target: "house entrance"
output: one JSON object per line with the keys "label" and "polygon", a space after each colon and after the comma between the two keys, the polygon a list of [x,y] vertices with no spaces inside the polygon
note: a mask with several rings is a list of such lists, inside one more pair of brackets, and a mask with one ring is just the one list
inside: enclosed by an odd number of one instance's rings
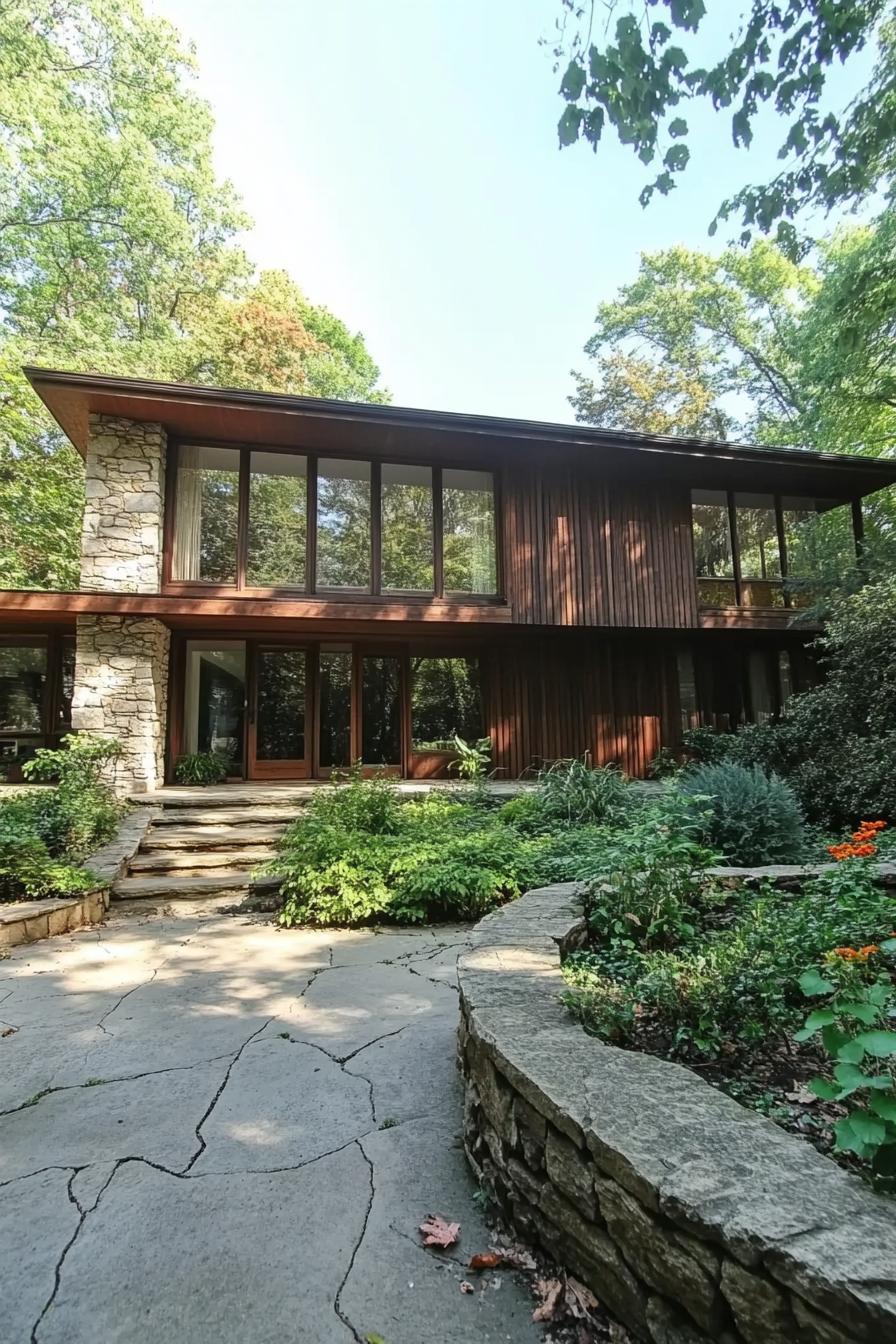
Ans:
{"label": "house entrance", "polygon": [[404,719],[406,659],[403,653],[354,644],[276,644],[263,642],[187,640],[184,676],[183,751],[219,751],[233,762],[233,777],[262,780],[324,777],[357,761],[371,770],[402,774],[407,745]]}

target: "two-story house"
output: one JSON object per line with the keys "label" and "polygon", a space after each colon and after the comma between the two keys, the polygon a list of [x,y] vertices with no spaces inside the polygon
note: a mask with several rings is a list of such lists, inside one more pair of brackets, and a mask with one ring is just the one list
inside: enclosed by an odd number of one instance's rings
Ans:
{"label": "two-story house", "polygon": [[8,767],[73,727],[122,739],[125,787],[151,787],[170,779],[180,753],[213,749],[229,755],[235,778],[318,779],[355,761],[415,779],[445,774],[452,735],[491,738],[494,765],[504,779],[516,777],[543,761],[583,754],[642,776],[660,745],[676,743],[683,726],[764,719],[813,677],[808,627],[791,624],[799,600],[785,581],[812,571],[812,528],[823,524],[826,546],[852,548],[861,534],[861,498],[896,481],[896,462],[492,418],[31,369],[30,383],[86,461],[86,502],[78,592],[0,592],[0,752]]}

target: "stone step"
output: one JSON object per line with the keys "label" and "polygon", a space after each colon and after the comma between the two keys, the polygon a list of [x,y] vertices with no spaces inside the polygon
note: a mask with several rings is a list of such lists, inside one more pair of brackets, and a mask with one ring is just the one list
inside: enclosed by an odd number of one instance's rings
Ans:
{"label": "stone step", "polygon": [[311,783],[290,782],[279,784],[254,784],[246,785],[230,784],[202,787],[170,786],[148,792],[131,794],[132,801],[145,805],[150,804],[168,809],[193,808],[234,808],[275,806],[302,808],[320,789],[330,787],[322,782]]}
{"label": "stone step", "polygon": [[202,851],[198,852],[162,849],[136,855],[129,865],[129,874],[195,869],[200,872],[212,868],[252,868],[270,860],[276,852],[274,846],[251,846],[243,849]]}
{"label": "stone step", "polygon": [[274,844],[282,835],[286,828],[282,825],[261,824],[257,825],[229,826],[168,827],[151,828],[141,843],[140,852],[162,849],[235,849],[259,845]]}
{"label": "stone step", "polygon": [[111,893],[113,900],[127,900],[145,898],[168,899],[202,899],[220,894],[238,893],[275,893],[281,879],[275,877],[253,878],[249,872],[237,870],[221,870],[211,875],[193,875],[173,874],[161,876],[146,876],[122,878],[112,884]]}
{"label": "stone step", "polygon": [[162,810],[154,820],[154,825],[180,826],[231,825],[266,823],[290,824],[305,814],[303,806],[275,806],[266,804],[253,807],[230,808],[226,807],[206,808],[180,807]]}

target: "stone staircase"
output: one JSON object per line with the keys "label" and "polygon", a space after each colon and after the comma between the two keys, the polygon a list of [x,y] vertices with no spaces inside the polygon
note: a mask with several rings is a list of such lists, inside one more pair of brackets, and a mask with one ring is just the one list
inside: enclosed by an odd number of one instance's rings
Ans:
{"label": "stone staircase", "polygon": [[251,893],[276,892],[277,877],[252,877],[253,872],[272,858],[277,842],[289,824],[300,816],[308,799],[301,796],[277,799],[262,791],[197,797],[196,791],[173,791],[141,796],[139,802],[161,804],[124,876],[113,883],[111,890],[113,900],[144,898],[200,898],[231,893],[238,897]]}

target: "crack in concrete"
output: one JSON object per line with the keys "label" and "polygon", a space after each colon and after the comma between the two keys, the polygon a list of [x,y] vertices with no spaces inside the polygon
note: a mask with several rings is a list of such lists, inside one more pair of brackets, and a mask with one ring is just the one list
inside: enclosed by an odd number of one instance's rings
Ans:
{"label": "crack in concrete", "polygon": [[195,1061],[190,1064],[143,1071],[134,1074],[90,1080],[80,1083],[48,1087],[19,1105],[0,1112],[0,1119],[16,1114],[39,1104],[48,1096],[63,1092],[68,1092],[118,1083],[134,1081],[144,1078],[174,1072],[188,1071],[206,1064],[234,1057],[236,1052],[224,1052],[219,1055],[205,1059]]}
{"label": "crack in concrete", "polygon": [[115,1033],[107,1030],[104,1023],[121,1005],[129,996],[138,990],[152,984],[159,972],[167,963],[167,958],[160,966],[154,969],[148,980],[144,981],[125,992],[107,1012],[102,1015],[96,1025],[104,1034],[113,1038]]}
{"label": "crack in concrete", "polygon": [[273,1021],[275,1017],[270,1017],[246,1039],[233,1056],[222,1081],[207,1109],[195,1127],[195,1136],[200,1146],[191,1158],[184,1169],[185,1172],[189,1171],[208,1146],[201,1132],[203,1126],[213,1112],[228,1083],[233,1069],[243,1052],[262,1031]]}
{"label": "crack in concrete", "polygon": [[75,1174],[83,1168],[72,1167],[71,1165],[59,1164],[50,1164],[35,1170],[0,1182],[0,1190],[21,1181],[29,1179],[34,1176],[53,1171],[68,1171]]}
{"label": "crack in concrete", "polygon": [[351,1333],[357,1344],[365,1344],[365,1339],[342,1310],[341,1303],[342,1296],[355,1264],[357,1256],[365,1238],[375,1198],[375,1171],[374,1164],[364,1148],[362,1140],[358,1138],[355,1142],[368,1169],[369,1179],[369,1194],[361,1231],[353,1247],[346,1272],[337,1290],[333,1304],[334,1312],[343,1324]]}
{"label": "crack in concrete", "polygon": [[[38,1333],[41,1323],[52,1305],[59,1291],[63,1266],[67,1256],[80,1234],[89,1212],[82,1209],[75,1196],[72,1188],[74,1180],[83,1167],[73,1168],[67,1184],[67,1193],[69,1200],[78,1212],[78,1222],[70,1239],[63,1248],[54,1268],[54,1283],[50,1295],[31,1329],[30,1338],[31,1344],[38,1344]],[[97,1207],[102,1196],[119,1168],[117,1163],[100,1190],[93,1208]]]}
{"label": "crack in concrete", "polygon": [[[342,1067],[361,1053],[382,1041],[399,1035],[410,1027],[416,1024],[410,1021],[397,1029],[383,1033],[355,1049],[348,1054],[342,1057],[332,1056]],[[351,1076],[360,1076],[355,1074]]]}

